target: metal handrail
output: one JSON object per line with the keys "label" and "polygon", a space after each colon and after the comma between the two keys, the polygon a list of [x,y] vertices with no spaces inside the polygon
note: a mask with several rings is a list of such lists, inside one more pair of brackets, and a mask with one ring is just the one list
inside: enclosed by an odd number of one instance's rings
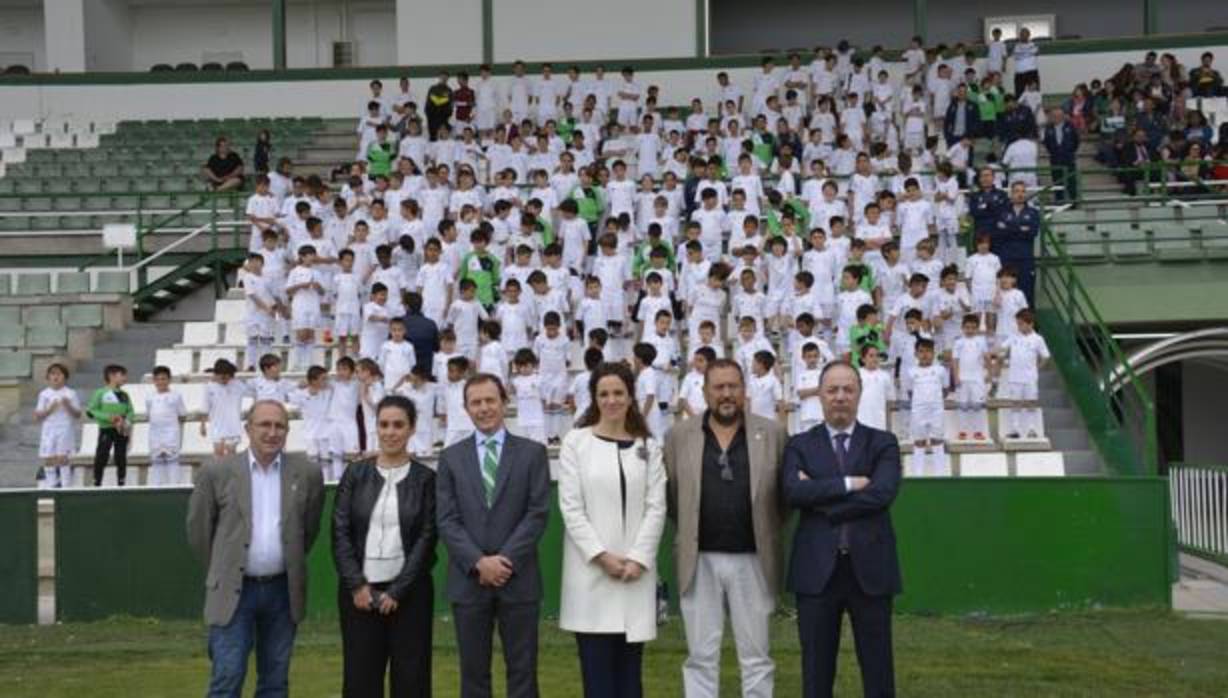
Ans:
{"label": "metal handrail", "polygon": [[215,222],[211,221],[198,227],[187,234],[128,267],[121,268],[120,271],[130,272],[137,271],[144,268],[165,254],[205,232],[215,232],[215,226],[224,226],[244,223],[244,221],[225,221]]}

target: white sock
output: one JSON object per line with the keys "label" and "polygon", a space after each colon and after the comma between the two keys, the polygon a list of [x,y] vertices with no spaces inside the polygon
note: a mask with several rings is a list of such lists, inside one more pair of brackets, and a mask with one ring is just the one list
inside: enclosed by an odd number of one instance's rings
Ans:
{"label": "white sock", "polygon": [[929,457],[930,459],[929,475],[939,477],[949,475],[949,469],[946,462],[945,449],[945,445],[942,441],[932,445],[932,452]]}
{"label": "white sock", "polygon": [[344,461],[343,454],[335,453],[332,456],[331,469],[332,467],[332,480],[339,481],[343,473],[346,466]]}
{"label": "white sock", "polygon": [[58,471],[58,486],[62,488],[71,487],[72,485],[72,469],[70,465],[61,465],[55,467],[54,470]]}
{"label": "white sock", "polygon": [[258,369],[260,359],[262,355],[260,352],[260,342],[258,338],[248,337],[245,346],[244,368],[249,369]]}

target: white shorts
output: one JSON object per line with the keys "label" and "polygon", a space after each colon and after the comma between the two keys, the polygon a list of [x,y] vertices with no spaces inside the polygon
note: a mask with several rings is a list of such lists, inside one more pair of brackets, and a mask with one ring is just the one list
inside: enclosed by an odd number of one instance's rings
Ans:
{"label": "white shorts", "polygon": [[291,328],[296,331],[301,330],[316,330],[321,324],[321,314],[317,311],[308,311],[310,312],[293,313],[291,319]]}
{"label": "white shorts", "polygon": [[345,337],[354,337],[358,335],[361,329],[361,319],[357,313],[337,313],[334,318],[333,329],[334,336],[338,338]]}
{"label": "white shorts", "polygon": [[497,119],[495,110],[490,109],[475,110],[475,122],[476,128],[480,131],[488,131],[493,130]]}
{"label": "white shorts", "polygon": [[360,452],[358,426],[354,419],[347,420],[337,420],[333,422],[328,442],[331,453],[343,455],[356,453]]}
{"label": "white shorts", "polygon": [[72,456],[76,451],[75,431],[70,427],[54,427],[44,427],[42,431],[39,446],[39,457],[43,459],[64,456]]}
{"label": "white shorts", "polygon": [[266,339],[271,340],[274,336],[274,323],[272,317],[258,316],[250,316],[245,323],[245,331],[249,340],[262,339]]}
{"label": "white shorts", "polygon": [[542,444],[546,444],[545,428],[544,424],[519,424],[514,431],[521,437],[535,441]]}
{"label": "white shorts", "polygon": [[330,446],[331,440],[327,434],[306,439],[305,451],[308,456],[314,458],[331,454],[331,450]]}
{"label": "white shorts", "polygon": [[1000,385],[998,397],[1003,399],[1016,400],[1034,401],[1038,399],[1038,390],[1037,383],[1033,382],[1014,382],[1008,381]]}
{"label": "white shorts", "polygon": [[910,414],[909,431],[911,440],[915,441],[926,440],[940,440],[944,438],[944,420],[942,407],[937,405],[923,405],[919,406],[913,405]]}
{"label": "white shorts", "polygon": [[986,384],[982,381],[962,381],[957,387],[955,393],[955,402],[962,409],[984,409],[986,400],[987,392]]}

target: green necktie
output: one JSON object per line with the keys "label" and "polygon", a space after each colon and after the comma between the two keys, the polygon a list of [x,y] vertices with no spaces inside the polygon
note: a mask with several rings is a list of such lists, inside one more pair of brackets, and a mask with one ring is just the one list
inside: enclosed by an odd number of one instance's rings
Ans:
{"label": "green necktie", "polygon": [[492,503],[496,480],[496,475],[498,467],[498,455],[497,451],[498,445],[497,441],[493,438],[488,438],[485,442],[485,453],[482,465],[482,474],[484,487],[488,506]]}

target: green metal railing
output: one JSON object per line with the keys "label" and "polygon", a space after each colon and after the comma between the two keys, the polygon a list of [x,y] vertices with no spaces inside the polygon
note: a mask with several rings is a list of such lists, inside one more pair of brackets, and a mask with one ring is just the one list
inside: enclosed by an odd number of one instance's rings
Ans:
{"label": "green metal railing", "polygon": [[1222,565],[1228,565],[1228,466],[1175,463],[1168,466],[1172,514],[1176,525],[1178,546],[1181,551],[1211,560]]}
{"label": "green metal railing", "polygon": [[[1118,475],[1152,475],[1156,473],[1158,458],[1154,404],[1101,317],[1073,266],[1064,246],[1052,230],[1048,218],[1041,220],[1040,251],[1044,263],[1039,265],[1036,289],[1036,304],[1039,328],[1049,344],[1053,358],[1099,452],[1111,472]],[[1112,391],[1110,379],[1123,365],[1128,379],[1120,390]]]}

